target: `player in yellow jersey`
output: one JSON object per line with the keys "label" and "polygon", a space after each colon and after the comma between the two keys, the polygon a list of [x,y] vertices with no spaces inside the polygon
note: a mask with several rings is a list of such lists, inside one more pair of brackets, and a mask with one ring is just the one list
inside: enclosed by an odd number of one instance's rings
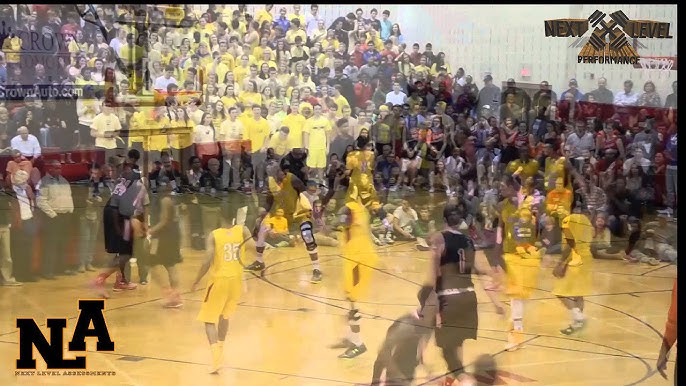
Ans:
{"label": "player in yellow jersey", "polygon": [[[285,216],[290,224],[298,224],[301,237],[310,256],[313,268],[311,283],[320,283],[322,276],[318,256],[318,247],[315,239],[312,218],[312,207],[308,199],[301,194],[307,190],[305,184],[298,177],[287,171],[291,165],[286,161],[282,161],[277,170],[274,177],[269,177],[265,216],[273,213],[278,209],[283,209]],[[256,261],[245,268],[249,271],[264,271],[265,267],[263,256],[266,234],[268,230],[263,216],[257,220],[255,229],[256,239]]]}
{"label": "player in yellow jersey", "polygon": [[239,302],[242,290],[243,259],[245,255],[246,243],[252,243],[252,236],[247,227],[235,224],[235,211],[229,207],[223,207],[221,213],[221,227],[211,232],[207,239],[207,257],[200,269],[192,286],[192,291],[196,290],[201,279],[211,270],[200,311],[197,318],[200,321],[205,323],[205,328],[212,352],[212,373],[217,373],[222,365],[224,344],[228,332],[229,318],[235,311]]}
{"label": "player in yellow jersey", "polygon": [[340,224],[343,228],[341,250],[344,261],[344,288],[346,296],[350,303],[350,310],[348,316],[348,322],[350,329],[349,337],[333,348],[348,348],[339,358],[349,359],[354,358],[368,351],[360,336],[360,323],[361,315],[355,303],[366,296],[378,258],[373,241],[371,237],[370,216],[365,206],[361,203],[357,188],[353,185],[345,205],[339,212]]}
{"label": "player in yellow jersey", "polygon": [[541,246],[537,239],[537,226],[536,219],[529,205],[524,204],[515,212],[513,229],[514,253],[504,254],[507,282],[506,293],[511,301],[511,323],[506,350],[513,351],[521,348],[524,340],[523,329],[524,304],[526,300],[530,298],[532,291],[536,287],[541,264],[541,258],[545,253],[546,249]]}
{"label": "player in yellow jersey", "polygon": [[594,229],[587,215],[588,209],[578,202],[576,207],[572,209],[573,213],[563,219],[561,226],[563,238],[562,259],[553,271],[555,278],[552,293],[560,299],[566,308],[570,311],[572,318],[572,324],[559,331],[565,335],[571,335],[581,330],[585,326],[584,305],[584,296],[590,295],[592,284],[591,270],[593,259],[591,251],[591,244],[593,237]]}
{"label": "player in yellow jersey", "polygon": [[368,137],[359,136],[356,142],[356,150],[347,155],[346,162],[346,173],[349,177],[348,193],[347,196],[349,200],[352,195],[353,189],[357,189],[357,195],[364,206],[369,207],[373,201],[378,200],[377,193],[373,181],[373,177],[375,162],[375,154],[373,150],[373,146]]}
{"label": "player in yellow jersey", "polygon": [[[521,255],[517,253],[517,232],[521,230],[517,226],[521,221],[517,193],[519,189],[518,184],[511,174],[502,178],[500,191],[503,198],[500,205],[496,243],[502,247],[502,260],[490,262],[500,273],[504,268],[506,285],[505,292],[511,300],[511,322],[506,349],[511,350],[521,347],[523,328],[524,300],[530,297],[531,290],[529,282],[525,279],[532,275],[525,274],[528,269],[522,263],[523,259]],[[525,242],[521,242],[520,249]],[[525,232],[521,232],[523,237]]]}
{"label": "player in yellow jersey", "polygon": [[543,150],[545,158],[544,173],[544,184],[546,193],[552,191],[556,186],[556,182],[558,178],[562,178],[565,188],[573,191],[572,183],[572,179],[579,179],[578,171],[573,167],[568,159],[560,155],[559,146],[557,142],[551,139],[552,140],[546,140]]}

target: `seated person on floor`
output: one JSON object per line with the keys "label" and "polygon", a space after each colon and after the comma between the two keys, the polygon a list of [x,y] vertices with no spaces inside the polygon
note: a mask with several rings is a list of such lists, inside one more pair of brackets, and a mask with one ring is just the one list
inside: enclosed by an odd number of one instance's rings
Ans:
{"label": "seated person on floor", "polygon": [[677,225],[676,221],[668,221],[668,217],[664,215],[659,215],[657,221],[646,223],[645,228],[646,237],[644,241],[644,248],[650,256],[654,256],[660,261],[665,262],[676,263],[677,259],[677,243],[678,239],[677,232]]}
{"label": "seated person on floor", "polygon": [[422,251],[426,251],[430,248],[427,240],[431,234],[436,233],[436,227],[435,220],[432,220],[430,216],[430,209],[426,206],[422,206],[419,210],[419,216],[417,221],[415,222],[413,231],[417,238],[417,243],[415,246],[418,250]]}
{"label": "seated person on floor", "polygon": [[607,225],[607,214],[603,212],[600,212],[596,214],[593,224],[594,226],[594,234],[591,246],[591,251],[594,258],[599,259],[621,260],[625,258],[625,254],[621,247],[615,243],[614,244],[612,234]]}
{"label": "seated person on floor", "polygon": [[407,200],[402,200],[402,204],[393,212],[393,223],[394,235],[396,239],[408,241],[413,241],[417,238],[414,234],[414,226],[418,218],[417,212],[410,206],[410,202]]}
{"label": "seated person on floor", "polygon": [[284,215],[284,209],[277,209],[274,215],[265,219],[266,225],[270,228],[266,236],[266,242],[273,247],[291,247],[295,246],[295,237],[289,234],[288,222]]}
{"label": "seated person on floor", "polygon": [[380,203],[375,201],[372,204],[370,208],[372,237],[376,245],[385,245],[394,243],[393,234],[393,216],[389,213],[386,210]]}
{"label": "seated person on floor", "polygon": [[632,263],[640,262],[649,264],[650,265],[657,265],[661,262],[655,258],[648,255],[648,254],[653,252],[645,248],[644,242],[641,238],[642,230],[642,225],[639,219],[634,217],[629,217],[627,226],[628,230],[629,238],[627,246],[625,250],[626,256],[626,260]]}

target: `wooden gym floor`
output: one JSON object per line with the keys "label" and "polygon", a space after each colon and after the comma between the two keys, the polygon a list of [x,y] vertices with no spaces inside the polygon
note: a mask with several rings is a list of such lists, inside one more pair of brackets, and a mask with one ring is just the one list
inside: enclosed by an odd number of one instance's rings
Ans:
{"label": "wooden gym floor", "polygon": [[[211,357],[203,326],[196,318],[203,292],[190,292],[190,285],[201,263],[201,253],[184,250],[185,259],[181,266],[184,306],[180,309],[162,309],[161,287],[155,281],[134,291],[113,294],[106,304],[106,320],[117,350],[113,353],[97,353],[92,339],[88,340],[88,370],[117,372],[115,376],[67,377],[51,376],[15,376],[15,361],[18,351],[18,335],[15,325],[15,317],[34,317],[43,327],[47,317],[70,317],[64,339],[69,340],[74,328],[78,299],[92,296],[86,285],[95,275],[87,274],[28,284],[21,287],[0,287],[0,385],[163,385],[167,386],[236,385],[325,386],[362,384],[370,381],[376,353],[392,321],[413,309],[419,284],[426,280],[429,270],[428,252],[417,252],[410,242],[379,249],[381,265],[374,278],[369,299],[359,307],[365,314],[362,324],[362,335],[370,351],[353,360],[337,359],[340,350],[329,349],[346,331],[345,316],[348,309],[342,291],[342,259],[334,248],[320,247],[321,263],[324,279],[321,284],[310,284],[311,265],[303,246],[266,251],[265,259],[269,267],[263,280],[245,273],[246,291],[236,314],[231,320],[225,355],[225,369],[218,375],[207,374]],[[502,351],[506,340],[507,321],[497,316],[482,289],[478,289],[480,323],[479,340],[465,343],[465,363],[469,364],[480,354],[493,353],[501,369],[499,385],[669,385],[654,370],[677,267],[664,264],[656,267],[613,261],[596,261],[594,267],[594,295],[586,299],[587,328],[579,337],[560,336],[558,330],[568,324],[568,314],[550,292],[552,281],[550,270],[542,271],[538,288],[525,308],[525,327],[529,340],[526,348],[511,353]],[[431,380],[444,372],[445,365],[432,341],[425,355],[427,366],[419,369],[417,385],[437,383]],[[45,363],[38,357],[38,369],[45,369]],[[671,378],[674,364],[670,362],[668,372]]]}

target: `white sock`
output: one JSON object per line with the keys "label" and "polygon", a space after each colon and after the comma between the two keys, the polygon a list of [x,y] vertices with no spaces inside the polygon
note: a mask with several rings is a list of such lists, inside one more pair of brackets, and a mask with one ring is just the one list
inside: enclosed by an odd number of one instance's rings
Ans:
{"label": "white sock", "polygon": [[523,320],[524,304],[524,300],[520,299],[512,299],[510,303],[511,307],[511,317],[513,322],[513,326],[514,330],[519,331],[523,331]]}
{"label": "white sock", "polygon": [[359,332],[355,333],[354,332],[350,332],[349,335],[349,339],[355,346],[359,346],[363,344],[361,337]]}
{"label": "white sock", "polygon": [[571,311],[574,323],[576,324],[577,323],[582,322],[586,319],[585,318],[582,312],[579,307],[575,307],[571,309]]}
{"label": "white sock", "polygon": [[313,269],[318,270],[320,270],[320,266],[318,258],[317,260],[312,261],[312,263]]}

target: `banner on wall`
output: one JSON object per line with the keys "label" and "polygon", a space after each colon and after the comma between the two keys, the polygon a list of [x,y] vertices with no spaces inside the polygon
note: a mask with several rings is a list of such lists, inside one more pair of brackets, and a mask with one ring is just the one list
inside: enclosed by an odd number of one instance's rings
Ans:
{"label": "banner on wall", "polygon": [[[674,39],[670,32],[671,23],[648,20],[631,20],[620,10],[609,14],[596,10],[586,19],[558,19],[545,21],[545,36],[559,38],[578,37],[572,44],[572,48],[584,44],[577,56],[577,63],[612,64],[629,64],[641,69],[641,57],[633,46],[629,43],[629,39]],[[590,27],[594,28],[589,34]],[[610,19],[606,20],[607,15]]]}

